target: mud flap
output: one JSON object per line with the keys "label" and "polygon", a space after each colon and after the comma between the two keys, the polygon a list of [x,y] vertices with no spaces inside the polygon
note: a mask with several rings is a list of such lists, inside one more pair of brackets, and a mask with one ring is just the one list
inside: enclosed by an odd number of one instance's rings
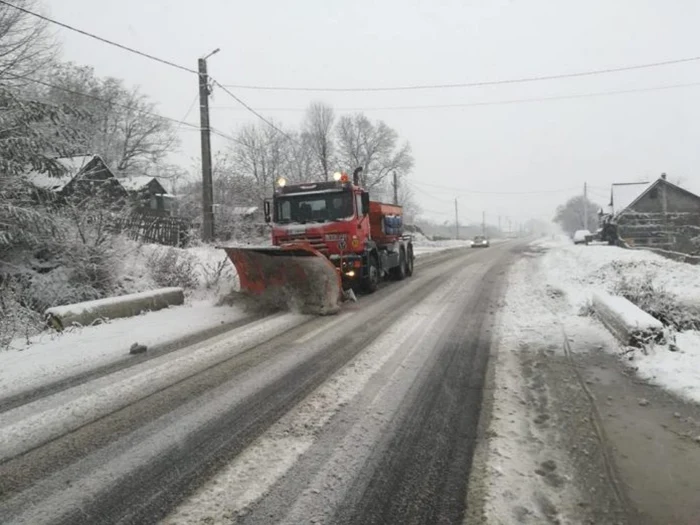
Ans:
{"label": "mud flap", "polygon": [[267,303],[276,306],[285,306],[293,311],[324,315],[338,313],[341,302],[345,297],[340,276],[336,268],[324,255],[308,245],[293,244],[276,247],[222,247],[237,269],[242,292],[259,297]]}

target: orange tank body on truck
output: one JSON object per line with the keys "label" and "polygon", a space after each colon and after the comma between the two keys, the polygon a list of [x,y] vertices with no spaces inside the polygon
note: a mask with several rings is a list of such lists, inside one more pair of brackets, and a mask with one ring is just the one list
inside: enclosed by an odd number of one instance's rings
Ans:
{"label": "orange tank body on truck", "polygon": [[403,235],[403,211],[401,206],[374,201],[370,201],[370,227],[372,239],[379,244],[387,244],[395,241]]}

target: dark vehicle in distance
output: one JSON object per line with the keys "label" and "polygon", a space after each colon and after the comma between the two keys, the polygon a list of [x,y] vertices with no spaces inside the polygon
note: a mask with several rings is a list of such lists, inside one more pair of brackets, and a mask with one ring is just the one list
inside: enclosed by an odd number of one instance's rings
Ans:
{"label": "dark vehicle in distance", "polygon": [[489,247],[490,245],[489,240],[484,236],[476,236],[472,242],[472,248],[482,248]]}

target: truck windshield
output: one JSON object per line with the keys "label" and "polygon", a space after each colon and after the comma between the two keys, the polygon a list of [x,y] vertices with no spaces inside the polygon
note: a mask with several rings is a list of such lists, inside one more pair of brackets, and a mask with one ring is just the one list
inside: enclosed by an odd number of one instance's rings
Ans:
{"label": "truck windshield", "polygon": [[352,192],[348,191],[341,192],[332,192],[296,195],[287,195],[276,198],[274,221],[281,224],[290,223],[300,223],[333,221],[354,216]]}

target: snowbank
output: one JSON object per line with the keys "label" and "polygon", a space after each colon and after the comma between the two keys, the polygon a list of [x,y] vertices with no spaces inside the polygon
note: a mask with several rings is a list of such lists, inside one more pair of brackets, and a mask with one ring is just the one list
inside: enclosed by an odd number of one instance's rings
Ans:
{"label": "snowbank", "polygon": [[646,353],[641,353],[635,357],[634,362],[639,376],[653,383],[663,387],[688,400],[700,403],[700,331],[687,331],[676,334],[675,339],[676,351],[671,351],[665,346],[657,346],[649,348]]}

